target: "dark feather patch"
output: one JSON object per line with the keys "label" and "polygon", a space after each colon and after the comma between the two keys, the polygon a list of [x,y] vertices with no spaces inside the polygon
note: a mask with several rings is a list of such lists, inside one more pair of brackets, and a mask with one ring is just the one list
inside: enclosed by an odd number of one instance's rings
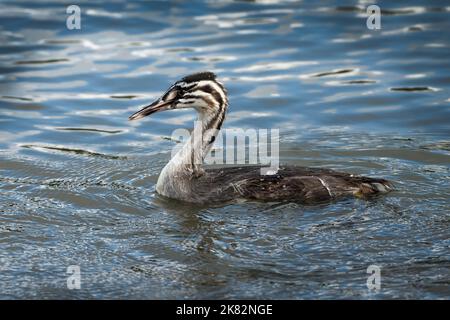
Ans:
{"label": "dark feather patch", "polygon": [[205,170],[205,174],[196,179],[191,179],[192,188],[190,201],[202,203],[209,203],[230,201],[238,199],[244,199],[268,201],[288,201],[309,204],[316,204],[329,201],[332,199],[352,196],[365,197],[387,192],[393,189],[392,185],[386,180],[353,175],[320,168],[290,167],[280,167],[276,175],[268,176],[261,175],[260,166],[237,166],[213,169],[209,168]]}
{"label": "dark feather patch", "polygon": [[187,83],[191,82],[195,82],[205,80],[214,80],[216,79],[216,75],[214,73],[210,72],[201,72],[193,74],[184,77],[182,80],[182,81]]}

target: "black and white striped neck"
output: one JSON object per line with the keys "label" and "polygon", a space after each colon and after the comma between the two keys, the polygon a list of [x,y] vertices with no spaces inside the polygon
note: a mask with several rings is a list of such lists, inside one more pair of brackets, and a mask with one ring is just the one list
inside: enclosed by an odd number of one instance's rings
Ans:
{"label": "black and white striped neck", "polygon": [[213,132],[217,133],[221,128],[225,119],[228,106],[227,92],[223,85],[215,79],[215,74],[208,72],[204,73],[196,74],[184,78],[179,85],[186,87],[180,101],[181,104],[191,104],[196,110],[198,114],[198,119],[196,120],[200,123],[206,145],[202,146],[205,148],[214,141],[215,135],[214,137],[208,132]]}
{"label": "black and white striped neck", "polygon": [[206,74],[192,75],[173,85],[183,89],[177,104],[178,108],[193,108],[197,111],[198,115],[190,138],[164,168],[158,180],[157,186],[157,190],[169,187],[175,181],[177,176],[198,176],[203,174],[202,163],[213,145],[217,135],[222,127],[226,114],[228,106],[228,100],[226,90],[222,84],[215,80],[211,73]]}

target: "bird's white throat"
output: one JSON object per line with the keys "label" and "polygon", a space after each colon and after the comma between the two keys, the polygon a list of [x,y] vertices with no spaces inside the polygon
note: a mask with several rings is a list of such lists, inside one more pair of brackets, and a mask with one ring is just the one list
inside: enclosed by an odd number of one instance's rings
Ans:
{"label": "bird's white throat", "polygon": [[214,125],[214,121],[219,117],[224,117],[224,115],[218,115],[219,110],[206,112],[198,108],[198,118],[194,124],[194,128],[189,138],[181,148],[170,160],[162,170],[158,179],[156,187],[157,192],[163,195],[168,195],[174,192],[179,192],[188,191],[189,186],[184,185],[192,178],[201,176],[204,172],[202,168],[203,162],[206,156],[210,150],[219,131]]}

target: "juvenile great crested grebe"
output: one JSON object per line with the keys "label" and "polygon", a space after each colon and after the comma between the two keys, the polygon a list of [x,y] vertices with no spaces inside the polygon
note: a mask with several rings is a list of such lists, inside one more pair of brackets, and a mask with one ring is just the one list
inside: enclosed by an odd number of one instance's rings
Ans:
{"label": "juvenile great crested grebe", "polygon": [[217,81],[214,72],[202,72],[187,76],[176,82],[156,101],[130,116],[128,120],[136,120],[160,111],[175,109],[192,108],[198,112],[198,120],[195,125],[194,132],[198,129],[202,134],[198,143],[190,139],[162,170],[157,182],[156,191],[163,196],[193,203],[213,203],[247,199],[251,200],[274,201],[289,201],[307,203],[316,203],[347,196],[366,196],[390,191],[392,187],[387,180],[352,175],[319,168],[309,168],[293,166],[289,167],[280,167],[277,173],[272,175],[261,175],[259,166],[232,167],[217,169],[203,169],[201,163],[211,148],[217,134],[223,123],[228,105],[227,93],[223,85]]}

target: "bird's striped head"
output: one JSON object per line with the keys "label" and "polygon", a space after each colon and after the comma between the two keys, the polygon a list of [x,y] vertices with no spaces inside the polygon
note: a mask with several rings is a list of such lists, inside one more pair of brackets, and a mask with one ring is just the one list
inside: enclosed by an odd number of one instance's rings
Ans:
{"label": "bird's striped head", "polygon": [[192,108],[196,109],[199,113],[213,115],[221,115],[222,120],[228,104],[227,95],[226,90],[222,84],[216,80],[216,75],[211,72],[201,72],[186,76],[172,85],[161,97],[149,105],[143,108],[129,117],[129,120],[136,120],[160,111],[175,109]]}

